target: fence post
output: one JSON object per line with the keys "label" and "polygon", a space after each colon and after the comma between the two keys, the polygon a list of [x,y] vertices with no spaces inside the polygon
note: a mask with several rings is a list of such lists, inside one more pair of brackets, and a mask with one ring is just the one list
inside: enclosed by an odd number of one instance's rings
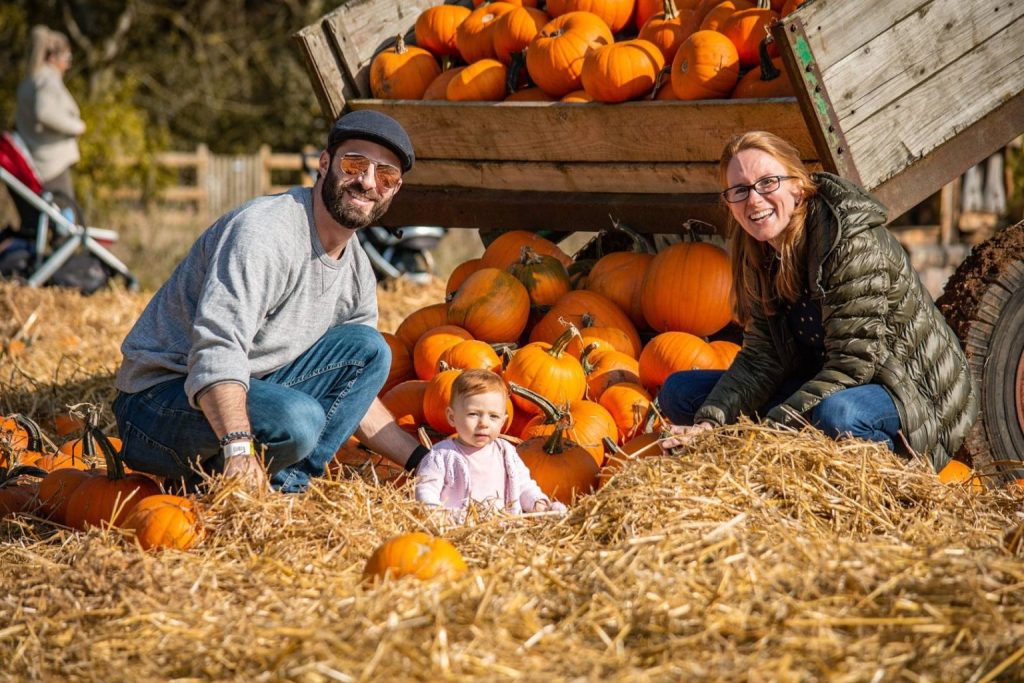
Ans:
{"label": "fence post", "polygon": [[262,144],[259,149],[260,179],[259,195],[264,195],[269,193],[271,186],[271,170],[270,166],[271,156],[271,147],[267,144]]}
{"label": "fence post", "polygon": [[197,201],[197,211],[203,223],[209,223],[211,219],[209,215],[210,206],[209,197],[209,167],[210,155],[208,146],[204,143],[199,143],[196,150],[196,183],[199,190],[199,197]]}

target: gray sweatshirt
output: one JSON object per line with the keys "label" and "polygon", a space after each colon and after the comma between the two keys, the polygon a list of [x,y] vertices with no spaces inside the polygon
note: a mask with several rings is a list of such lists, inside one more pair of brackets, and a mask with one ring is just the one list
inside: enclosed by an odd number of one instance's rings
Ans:
{"label": "gray sweatshirt", "polygon": [[350,240],[338,261],[327,257],[314,227],[311,188],[296,188],[282,194],[254,199],[224,215],[201,235],[167,281],[154,296],[122,344],[123,362],[114,381],[118,390],[133,394],[165,381],[186,376],[185,389],[191,404],[197,408],[196,396],[203,388],[228,380],[248,387],[250,377],[262,378],[296,359],[330,328],[343,323],[377,324],[376,280],[367,257],[356,237]]}

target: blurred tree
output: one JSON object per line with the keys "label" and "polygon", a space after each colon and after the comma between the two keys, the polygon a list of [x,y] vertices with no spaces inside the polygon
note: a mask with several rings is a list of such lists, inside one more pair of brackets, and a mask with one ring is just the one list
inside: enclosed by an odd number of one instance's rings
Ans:
{"label": "blurred tree", "polygon": [[28,27],[39,22],[68,34],[76,57],[70,76],[71,89],[81,105],[108,101],[113,92],[121,102],[123,82],[133,83],[130,105],[145,113],[146,125],[167,131],[170,147],[188,149],[203,141],[216,153],[251,152],[264,142],[277,149],[299,149],[305,144],[320,142],[326,129],[298,52],[292,45],[291,34],[322,16],[333,4],[318,0],[7,0],[0,7],[0,59],[19,68],[5,71],[0,79],[0,120],[9,127],[13,119],[14,90],[21,77]]}

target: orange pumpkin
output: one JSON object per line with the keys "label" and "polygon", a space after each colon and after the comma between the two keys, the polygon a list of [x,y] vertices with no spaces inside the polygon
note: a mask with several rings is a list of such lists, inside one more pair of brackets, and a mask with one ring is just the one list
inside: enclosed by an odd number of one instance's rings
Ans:
{"label": "orange pumpkin", "polygon": [[565,434],[569,426],[569,418],[566,417],[559,421],[551,435],[532,438],[524,441],[517,448],[518,454],[543,492],[551,498],[570,505],[575,497],[591,493],[596,485],[598,469],[595,459],[589,451],[568,439]]}
{"label": "orange pumpkin", "polygon": [[[535,84],[553,97],[560,97],[580,88],[584,58],[590,50],[614,42],[611,30],[601,18],[589,12],[570,12],[557,17],[543,27],[527,47],[526,60],[528,73]],[[556,13],[549,7],[551,14]]]}
{"label": "orange pumpkin", "polygon": [[84,530],[90,526],[119,525],[139,502],[146,497],[162,493],[158,484],[148,476],[141,474],[126,474],[123,463],[110,441],[98,428],[93,427],[91,431],[104,456],[106,472],[88,478],[77,486],[68,499],[65,514],[65,523],[73,528]]}
{"label": "orange pumpkin", "polygon": [[76,489],[89,478],[103,472],[98,469],[83,470],[71,467],[64,467],[59,469],[52,470],[39,484],[38,494],[41,514],[57,524],[65,524],[68,501]]}
{"label": "orange pumpkin", "polygon": [[62,412],[55,415],[53,419],[56,434],[60,437],[65,437],[73,433],[84,429],[86,423],[79,417],[66,412]]}
{"label": "orange pumpkin", "polygon": [[636,0],[548,0],[546,7],[548,12],[555,18],[569,13],[582,11],[594,14],[603,21],[613,34],[623,30],[633,17]]}
{"label": "orange pumpkin", "polygon": [[635,347],[633,338],[625,331],[617,327],[603,326],[594,326],[592,320],[589,315],[584,315],[581,320],[583,327],[579,328],[581,336],[572,340],[567,348],[568,352],[575,357],[580,358],[585,348],[589,346],[594,347],[594,351],[618,351],[635,359],[639,355]]}
{"label": "orange pumpkin", "polygon": [[615,103],[635,99],[650,93],[664,64],[664,57],[659,47],[646,40],[634,39],[595,48],[586,55],[581,73],[581,82],[585,91],[599,102]]}
{"label": "orange pumpkin", "polygon": [[605,391],[610,387],[618,383],[629,382],[635,383],[639,382],[639,365],[637,359],[625,353],[614,351],[593,352],[593,346],[583,350],[580,360],[587,376],[588,390],[588,396],[591,400],[598,401]]}
{"label": "orange pumpkin", "polygon": [[445,351],[461,341],[474,338],[471,334],[463,328],[456,325],[442,325],[425,333],[416,344],[413,350],[413,362],[416,376],[423,380],[429,380],[436,374],[439,360]]}
{"label": "orange pumpkin", "polygon": [[628,463],[637,461],[643,458],[663,456],[664,454],[660,447],[654,445],[661,437],[660,433],[646,433],[635,436],[620,447],[613,444],[607,444],[608,452],[605,465],[601,470],[598,477],[598,489],[604,487],[612,477],[620,471]]}
{"label": "orange pumpkin", "polygon": [[480,340],[466,340],[456,344],[448,349],[442,354],[440,362],[452,369],[483,369],[499,374],[502,370],[502,361],[492,345]]}
{"label": "orange pumpkin", "polygon": [[529,317],[530,296],[523,284],[510,273],[496,268],[484,267],[469,276],[456,292],[449,303],[447,316],[448,324],[461,326],[475,338],[490,342],[516,342],[525,328]]}
{"label": "orange pumpkin", "polygon": [[601,441],[605,438],[618,439],[618,429],[614,419],[608,411],[597,402],[584,399],[572,401],[558,406],[537,393],[514,384],[509,385],[513,396],[518,396],[539,406],[542,412],[533,416],[521,431],[520,436],[523,440],[550,435],[554,432],[557,424],[564,419],[568,420],[566,436],[591,454],[599,467],[603,461],[604,451]]}
{"label": "orange pumpkin", "polygon": [[722,98],[727,98],[735,86],[739,78],[740,63],[737,49],[730,40],[719,32],[699,30],[690,35],[680,46],[672,62],[671,81],[675,96],[680,100],[692,100]]}
{"label": "orange pumpkin", "polygon": [[767,0],[760,0],[757,7],[738,11],[732,14],[722,25],[719,30],[736,46],[741,68],[745,69],[755,66],[759,63],[759,45],[769,33],[768,28],[771,23],[778,20],[778,14],[771,9]]}
{"label": "orange pumpkin", "polygon": [[639,358],[639,372],[641,384],[655,395],[668,376],[675,372],[696,369],[715,369],[719,367],[721,359],[715,350],[702,339],[686,332],[665,332],[654,337],[645,347]]}
{"label": "orange pumpkin", "polygon": [[523,246],[520,259],[509,267],[509,272],[521,282],[528,293],[531,305],[536,306],[550,306],[571,289],[568,271],[561,261],[552,256],[538,253],[528,246]]}
{"label": "orange pumpkin", "polygon": [[449,423],[446,411],[450,403],[453,382],[462,374],[463,369],[442,369],[427,384],[423,399],[423,414],[428,424],[435,430],[441,434],[451,434],[454,430],[453,426]]}
{"label": "orange pumpkin", "polygon": [[741,349],[741,346],[732,342],[724,340],[717,340],[709,343],[709,346],[719,355],[721,362],[720,369],[727,369],[731,366],[736,356]]}
{"label": "orange pumpkin", "polygon": [[704,16],[699,26],[699,30],[719,30],[728,18],[738,11],[754,8],[754,4],[745,0],[725,0],[716,5]]}
{"label": "orange pumpkin", "polygon": [[406,46],[403,37],[399,35],[394,46],[387,49],[375,56],[371,65],[369,78],[371,91],[375,97],[382,99],[421,99],[428,86],[441,72],[440,67],[433,55],[425,49],[413,46]]}
{"label": "orange pumpkin", "polygon": [[769,55],[766,42],[762,42],[759,48],[760,54],[760,68],[753,69],[743,76],[737,84],[732,95],[732,99],[750,99],[780,97],[791,97],[795,94],[791,83],[780,58],[771,59]]}
{"label": "orange pumpkin", "polygon": [[521,258],[523,246],[529,246],[535,253],[553,256],[568,268],[572,263],[572,259],[553,242],[533,232],[522,230],[514,230],[503,233],[487,246],[481,258],[481,266],[506,270]]}
{"label": "orange pumpkin", "polygon": [[457,265],[452,271],[448,278],[446,285],[446,298],[450,298],[468,277],[482,267],[482,258],[474,258],[463,262]]}
{"label": "orange pumpkin", "polygon": [[422,335],[433,328],[447,324],[447,303],[439,303],[425,306],[408,315],[397,328],[395,335],[410,349],[414,349],[416,344]]}
{"label": "orange pumpkin", "polygon": [[[565,332],[553,345],[542,342],[530,343],[516,351],[505,369],[504,377],[507,383],[513,383],[537,393],[556,405],[582,399],[586,390],[586,377],[582,367],[577,359],[566,353],[565,348],[571,338],[571,332]],[[513,402],[517,410],[535,414],[540,413],[540,408],[534,403],[513,394]]]}
{"label": "orange pumpkin", "polygon": [[534,327],[530,336],[530,341],[542,341],[551,342],[563,333],[565,327],[559,319],[572,323],[578,330],[587,327],[611,327],[620,329],[628,334],[631,344],[630,355],[637,356],[641,347],[640,337],[630,319],[613,303],[599,294],[585,290],[575,290],[564,295]]}
{"label": "orange pumpkin", "polygon": [[648,324],[656,331],[684,331],[701,337],[713,334],[723,328],[732,318],[731,299],[732,273],[728,254],[721,247],[701,242],[684,242],[672,245],[657,254],[649,266],[641,288],[642,309]]}
{"label": "orange pumpkin", "polygon": [[623,382],[608,387],[600,396],[599,403],[609,412],[616,424],[620,435],[620,442],[624,442],[634,437],[641,431],[651,409],[651,395],[638,383]]}
{"label": "orange pumpkin", "polygon": [[380,400],[392,415],[400,428],[408,433],[415,435],[419,427],[426,423],[423,406],[425,392],[428,382],[423,380],[410,380],[397,385],[382,396]]}
{"label": "orange pumpkin", "polygon": [[973,492],[979,493],[983,491],[985,487],[980,477],[976,476],[973,470],[964,463],[956,460],[950,460],[943,469],[939,472],[938,477],[941,483],[949,485],[952,484],[963,484],[968,485]]}
{"label": "orange pumpkin", "polygon": [[430,84],[424,92],[422,98],[425,101],[447,100],[447,88],[449,84],[466,66],[458,66],[441,72]]}
{"label": "orange pumpkin", "polygon": [[383,394],[398,383],[415,378],[415,373],[410,350],[401,339],[392,333],[383,332],[382,334],[391,352],[391,363],[388,376],[379,394]]}
{"label": "orange pumpkin", "polygon": [[496,20],[505,14],[516,9],[515,5],[505,2],[492,2],[480,6],[472,11],[456,29],[456,44],[460,53],[465,61],[470,64],[485,59],[494,59],[496,55],[493,42],[493,30]]}
{"label": "orange pumpkin", "polygon": [[446,90],[446,100],[451,101],[498,101],[503,100],[506,94],[508,73],[507,67],[495,59],[485,58],[476,61],[460,71],[450,81]]}
{"label": "orange pumpkin", "polygon": [[631,252],[612,252],[601,257],[592,267],[587,277],[586,289],[605,297],[626,313],[635,327],[645,329],[649,327],[643,315],[641,290],[647,269],[654,258],[654,254],[629,251]]}
{"label": "orange pumpkin", "polygon": [[139,502],[125,520],[123,524],[124,528],[133,532],[136,539],[144,551],[155,548],[164,549],[189,550],[203,537],[203,527],[200,519],[198,505],[191,499],[173,495],[160,494],[147,497]]}
{"label": "orange pumpkin", "polygon": [[593,98],[584,90],[580,89],[571,92],[563,96],[560,100],[561,102],[570,103],[589,103],[594,102]]}
{"label": "orange pumpkin", "polygon": [[35,505],[35,490],[27,486],[11,484],[13,485],[0,486],[0,519],[20,513],[31,511]]}
{"label": "orange pumpkin", "polygon": [[456,43],[456,28],[472,13],[468,8],[452,4],[444,4],[425,9],[418,17],[415,24],[415,33],[417,45],[441,57],[457,55],[458,51]]}
{"label": "orange pumpkin", "polygon": [[435,578],[456,579],[466,572],[467,567],[459,551],[445,539],[431,536],[421,532],[414,532],[389,539],[375,550],[368,560],[363,572],[363,581],[383,580],[389,577],[394,579],[406,576],[413,576],[424,581]]}
{"label": "orange pumpkin", "polygon": [[808,0],[786,0],[782,6],[780,12],[780,17],[785,17],[804,4]]}
{"label": "orange pumpkin", "polygon": [[547,12],[534,8],[519,7],[504,14],[496,21],[492,30],[493,43],[496,58],[504,64],[508,65],[512,63],[512,56],[523,51],[537,34],[551,19]]}
{"label": "orange pumpkin", "polygon": [[347,476],[349,472],[355,472],[362,480],[375,485],[386,484],[396,487],[402,486],[407,480],[407,472],[403,467],[392,461],[363,447],[355,437],[351,438],[339,448],[332,461],[328,463],[327,469],[330,474],[337,476]]}
{"label": "orange pumpkin", "polygon": [[14,414],[4,419],[0,427],[0,468],[13,468],[20,465],[32,465],[38,467],[44,467],[36,463],[44,456],[42,452],[43,447],[42,434],[41,430],[36,422],[26,416],[18,414]]}
{"label": "orange pumpkin", "polygon": [[[635,27],[642,28],[654,15],[663,14],[667,13],[665,0],[637,0],[635,15]],[[693,11],[698,3],[697,0],[675,0],[672,4],[674,10],[678,13],[682,11]]]}
{"label": "orange pumpkin", "polygon": [[516,7],[536,8],[538,4],[538,0],[473,0],[474,9],[482,5],[486,2],[505,2],[511,4]]}
{"label": "orange pumpkin", "polygon": [[693,10],[678,11],[671,0],[664,0],[664,11],[651,16],[641,27],[638,37],[648,41],[657,46],[662,53],[665,63],[671,63],[682,42],[698,28],[697,18]]}

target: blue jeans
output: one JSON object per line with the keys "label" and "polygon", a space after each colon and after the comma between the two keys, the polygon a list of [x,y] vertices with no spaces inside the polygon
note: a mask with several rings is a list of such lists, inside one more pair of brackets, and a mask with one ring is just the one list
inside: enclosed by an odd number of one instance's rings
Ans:
{"label": "blue jeans", "polygon": [[[258,445],[265,448],[265,461],[273,488],[285,492],[304,492],[311,476],[321,476],[340,445],[352,435],[384,383],[390,367],[390,349],[378,331],[365,325],[342,325],[331,329],[295,361],[260,379],[251,379],[247,399],[249,419]],[[123,458],[129,467],[182,482],[186,489],[196,489],[204,474],[222,472],[224,464],[216,436],[202,412],[189,406],[182,377],[133,394],[120,393],[112,405],[123,443]]]}
{"label": "blue jeans", "polygon": [[[832,438],[847,435],[883,443],[891,450],[895,450],[895,439],[901,425],[898,411],[889,393],[879,384],[867,384],[838,391],[822,400],[811,412],[809,422]],[[694,370],[674,373],[665,382],[659,394],[659,403],[664,414],[673,424],[686,425],[693,424],[693,417],[724,372],[720,370]],[[800,379],[790,379],[783,383],[779,390],[759,411],[762,415],[791,396],[804,382]]]}

